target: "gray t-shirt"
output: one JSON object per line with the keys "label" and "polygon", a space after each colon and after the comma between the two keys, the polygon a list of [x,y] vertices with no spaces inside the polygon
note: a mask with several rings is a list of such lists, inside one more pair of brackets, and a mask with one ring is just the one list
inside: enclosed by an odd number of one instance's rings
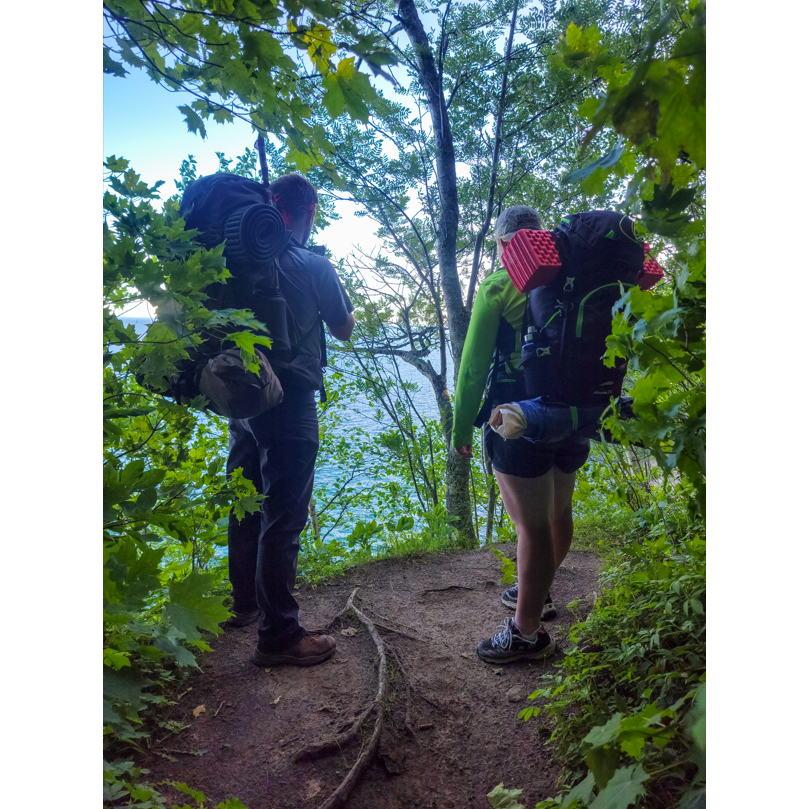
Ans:
{"label": "gray t-shirt", "polygon": [[338,328],[345,324],[353,307],[333,267],[327,258],[300,246],[294,239],[279,258],[280,272],[280,286],[300,336],[298,343],[293,348],[294,355],[291,361],[285,363],[273,358],[272,365],[284,388],[316,390],[322,386],[322,368],[325,359],[322,355],[323,335],[323,322],[331,329]]}

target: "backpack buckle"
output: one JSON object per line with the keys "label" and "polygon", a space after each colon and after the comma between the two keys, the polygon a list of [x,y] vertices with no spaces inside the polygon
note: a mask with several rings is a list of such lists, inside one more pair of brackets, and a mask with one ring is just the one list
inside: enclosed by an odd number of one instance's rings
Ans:
{"label": "backpack buckle", "polygon": [[575,277],[567,276],[563,288],[563,292],[573,291],[574,286],[575,282]]}

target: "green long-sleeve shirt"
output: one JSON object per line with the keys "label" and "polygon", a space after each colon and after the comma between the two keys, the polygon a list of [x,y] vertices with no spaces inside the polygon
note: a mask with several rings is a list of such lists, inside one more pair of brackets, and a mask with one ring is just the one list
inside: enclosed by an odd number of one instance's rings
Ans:
{"label": "green long-sleeve shirt", "polygon": [[[527,297],[515,288],[504,269],[492,273],[481,282],[474,301],[455,386],[454,413],[452,443],[454,447],[471,444],[475,420],[480,409],[489,371],[492,365],[502,320],[507,324],[505,339],[513,349],[508,357],[502,356],[506,360],[505,367],[498,372],[499,379],[511,374],[520,367],[521,332]],[[511,340],[513,330],[513,344]]]}

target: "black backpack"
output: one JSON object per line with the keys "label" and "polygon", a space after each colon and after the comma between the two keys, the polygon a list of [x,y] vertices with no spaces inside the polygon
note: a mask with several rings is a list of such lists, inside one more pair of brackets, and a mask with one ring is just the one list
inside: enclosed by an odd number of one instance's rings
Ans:
{"label": "black backpack", "polygon": [[565,217],[552,233],[562,264],[553,283],[529,292],[522,356],[526,391],[529,398],[544,397],[546,402],[570,405],[607,405],[611,398],[619,396],[626,371],[625,361],[609,368],[602,362],[611,328],[614,305],[628,286],[637,283],[643,267],[644,251],[642,242],[635,238],[633,222],[630,217],[611,211],[591,211]]}
{"label": "black backpack", "polygon": [[200,178],[191,183],[183,194],[179,209],[188,229],[199,230],[198,241],[209,249],[225,241],[224,256],[232,277],[224,284],[217,284],[207,289],[209,308],[248,308],[266,325],[273,340],[273,353],[279,357],[290,350],[286,303],[280,290],[277,259],[288,245],[290,237],[279,211],[271,202],[268,187],[249,179],[229,173],[218,173]]}
{"label": "black backpack", "polygon": [[197,241],[210,249],[225,241],[224,255],[231,277],[223,284],[214,284],[206,289],[208,309],[250,309],[267,328],[274,345],[270,351],[257,347],[261,355],[259,377],[243,369],[237,351],[222,345],[217,335],[209,335],[181,365],[167,390],[155,390],[185,403],[202,394],[208,398],[210,410],[232,418],[250,418],[281,402],[282,390],[270,364],[272,358],[285,359],[291,355],[297,335],[291,336],[287,305],[280,289],[278,259],[289,243],[290,235],[277,208],[272,204],[267,186],[240,176],[223,172],[198,178],[186,188],[179,206],[187,228],[199,231]]}

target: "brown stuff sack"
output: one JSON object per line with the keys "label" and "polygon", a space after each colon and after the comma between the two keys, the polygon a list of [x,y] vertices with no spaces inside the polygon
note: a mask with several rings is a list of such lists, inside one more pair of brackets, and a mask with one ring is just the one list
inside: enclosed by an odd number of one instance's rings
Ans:
{"label": "brown stuff sack", "polygon": [[266,356],[257,351],[260,368],[257,375],[245,369],[238,349],[229,349],[215,356],[206,363],[199,377],[199,390],[209,401],[211,410],[227,418],[244,419],[256,417],[281,403],[283,397],[283,389]]}

